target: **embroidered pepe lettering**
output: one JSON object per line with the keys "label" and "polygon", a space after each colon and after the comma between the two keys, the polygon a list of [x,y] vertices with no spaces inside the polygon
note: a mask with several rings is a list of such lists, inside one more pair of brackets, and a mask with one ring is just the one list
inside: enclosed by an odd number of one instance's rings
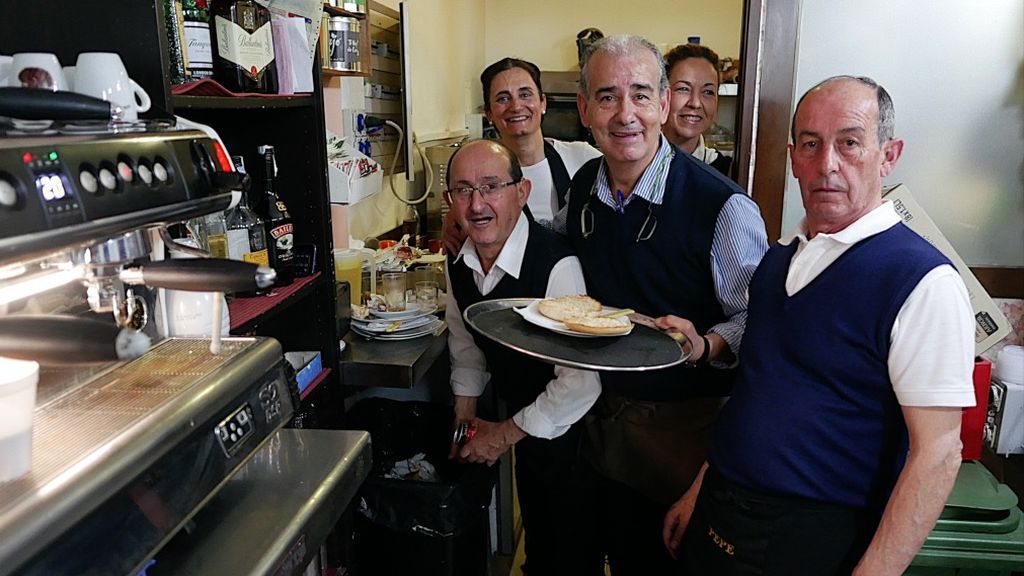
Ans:
{"label": "embroidered pepe lettering", "polygon": [[724,540],[710,525],[708,528],[708,534],[716,545],[729,555],[734,555],[734,545]]}
{"label": "embroidered pepe lettering", "polygon": [[893,207],[895,211],[904,221],[908,223],[915,218],[914,216],[904,204],[901,199],[897,199],[893,200]]}

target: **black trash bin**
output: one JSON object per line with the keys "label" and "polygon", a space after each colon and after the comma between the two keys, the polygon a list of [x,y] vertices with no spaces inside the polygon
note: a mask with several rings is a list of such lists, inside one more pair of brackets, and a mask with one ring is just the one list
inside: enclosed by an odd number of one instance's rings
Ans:
{"label": "black trash bin", "polygon": [[[370,431],[373,456],[373,470],[356,497],[357,509],[353,533],[353,573],[357,576],[382,576],[415,574],[419,576],[480,576],[486,574],[490,547],[488,509],[498,468],[448,461],[452,407],[422,402],[401,402],[379,398],[359,401],[345,416],[345,428]],[[437,469],[438,482],[384,477],[397,463],[421,453]]]}

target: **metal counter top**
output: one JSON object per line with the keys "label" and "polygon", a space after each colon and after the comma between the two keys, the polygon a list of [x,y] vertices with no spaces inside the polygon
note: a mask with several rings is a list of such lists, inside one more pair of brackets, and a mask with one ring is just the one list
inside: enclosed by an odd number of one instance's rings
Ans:
{"label": "metal counter top", "polygon": [[368,340],[350,331],[342,338],[346,345],[340,356],[341,381],[343,385],[362,387],[375,387],[412,388],[447,349],[447,324],[432,335],[401,341]]}
{"label": "metal counter top", "polygon": [[252,576],[298,574],[313,558],[371,470],[370,436],[365,431],[281,429],[254,456],[194,518],[195,528],[189,534],[181,533],[156,555],[156,564],[147,570],[150,575],[209,575],[244,574]]}

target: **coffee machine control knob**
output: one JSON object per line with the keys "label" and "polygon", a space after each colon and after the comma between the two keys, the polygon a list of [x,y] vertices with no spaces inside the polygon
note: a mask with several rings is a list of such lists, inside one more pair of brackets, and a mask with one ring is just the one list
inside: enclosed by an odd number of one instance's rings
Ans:
{"label": "coffee machine control knob", "polygon": [[18,203],[18,194],[15,186],[4,177],[0,175],[0,208],[11,209],[15,207]]}
{"label": "coffee machine control knob", "polygon": [[99,172],[99,180],[103,187],[109,190],[114,190],[117,186],[117,180],[115,175],[107,168],[102,168]]}
{"label": "coffee machine control knob", "polygon": [[96,194],[99,189],[99,183],[95,175],[88,170],[82,170],[79,175],[79,181],[83,189],[92,194]]}
{"label": "coffee machine control knob", "polygon": [[144,164],[140,163],[137,168],[137,171],[140,179],[147,185],[152,184],[153,178],[153,174],[149,167]]}
{"label": "coffee machine control knob", "polygon": [[165,183],[168,179],[168,173],[166,169],[162,163],[156,162],[153,167],[153,174],[160,183]]}

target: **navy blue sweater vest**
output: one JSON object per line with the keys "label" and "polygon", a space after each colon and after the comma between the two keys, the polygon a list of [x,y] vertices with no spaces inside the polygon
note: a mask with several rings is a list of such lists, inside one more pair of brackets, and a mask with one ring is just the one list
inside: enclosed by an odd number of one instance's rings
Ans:
{"label": "navy blue sweater vest", "polygon": [[[573,252],[564,238],[531,221],[529,235],[519,279],[507,274],[486,297],[481,294],[473,279],[473,272],[461,260],[449,266],[450,288],[461,310],[465,311],[470,305],[484,300],[524,297],[545,298],[550,273],[555,264]],[[515,413],[534,401],[554,376],[553,366],[530,358],[501,345],[470,329],[474,340],[485,356],[492,383],[500,396],[506,403],[510,413]]]}
{"label": "navy blue sweater vest", "polygon": [[907,449],[907,433],[901,410],[893,391],[887,365],[893,324],[907,297],[928,272],[949,260],[914,232],[900,223],[853,246],[809,284],[791,297],[785,293],[787,270],[798,243],[772,246],[752,277],[747,324],[735,393],[718,417],[709,459],[726,479],[755,491],[881,511],[904,463]]}
{"label": "navy blue sweater vest", "polygon": [[[583,266],[589,293],[606,305],[630,308],[653,317],[671,314],[691,320],[701,334],[727,318],[715,294],[710,259],[710,253],[715,226],[722,207],[731,194],[744,193],[730,181],[688,154],[677,152],[670,166],[662,205],[652,205],[642,198],[635,197],[621,214],[590,195],[601,159],[591,160],[578,171],[571,185],[567,225],[569,236]],[[729,395],[735,371],[709,368],[688,368],[680,366],[659,371],[622,373],[604,372],[601,378],[604,389],[635,399],[662,401],[678,401],[691,397]],[[638,243],[637,238],[650,207],[656,224],[652,237]],[[593,233],[584,239],[580,216],[585,204],[594,215]]]}

